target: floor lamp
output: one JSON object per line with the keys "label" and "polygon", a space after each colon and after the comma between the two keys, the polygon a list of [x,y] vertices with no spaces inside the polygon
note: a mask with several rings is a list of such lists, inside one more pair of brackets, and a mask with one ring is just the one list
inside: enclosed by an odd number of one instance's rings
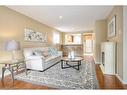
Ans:
{"label": "floor lamp", "polygon": [[12,53],[12,61],[16,60],[15,56],[15,52],[16,50],[20,50],[20,43],[19,42],[14,40],[9,40],[11,41],[7,41],[5,44],[5,50],[13,52]]}

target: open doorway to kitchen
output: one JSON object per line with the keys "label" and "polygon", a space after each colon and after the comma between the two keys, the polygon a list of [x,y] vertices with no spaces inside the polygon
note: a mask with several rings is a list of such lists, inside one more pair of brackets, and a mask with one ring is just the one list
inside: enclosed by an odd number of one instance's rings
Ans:
{"label": "open doorway to kitchen", "polygon": [[84,33],[83,36],[83,45],[84,51],[84,55],[93,55],[93,33]]}

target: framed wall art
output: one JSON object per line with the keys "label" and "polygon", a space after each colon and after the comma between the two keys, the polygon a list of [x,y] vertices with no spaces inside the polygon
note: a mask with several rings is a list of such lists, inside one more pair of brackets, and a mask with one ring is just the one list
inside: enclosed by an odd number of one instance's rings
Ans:
{"label": "framed wall art", "polygon": [[116,36],[116,16],[114,16],[110,21],[108,24],[108,37],[112,37]]}
{"label": "framed wall art", "polygon": [[47,33],[45,33],[37,32],[31,29],[27,28],[25,28],[24,37],[25,35],[24,40],[26,41],[30,41],[43,42],[47,42]]}

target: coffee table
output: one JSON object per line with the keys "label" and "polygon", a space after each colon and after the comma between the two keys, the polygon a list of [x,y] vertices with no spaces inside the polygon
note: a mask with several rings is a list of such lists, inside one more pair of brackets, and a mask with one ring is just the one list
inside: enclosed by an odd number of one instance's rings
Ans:
{"label": "coffee table", "polygon": [[[76,57],[72,59],[67,57],[63,57],[61,60],[61,67],[62,69],[69,68],[75,68],[73,69],[79,70],[79,66],[81,65],[81,61],[84,59],[81,57]],[[64,66],[65,63],[67,66]],[[75,63],[75,64],[74,65],[74,63]]]}

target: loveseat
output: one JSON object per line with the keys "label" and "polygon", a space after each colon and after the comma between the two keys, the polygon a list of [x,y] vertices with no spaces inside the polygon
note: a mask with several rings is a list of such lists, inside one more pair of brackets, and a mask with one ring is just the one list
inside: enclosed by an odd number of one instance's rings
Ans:
{"label": "loveseat", "polygon": [[52,47],[40,47],[36,48],[24,48],[23,54],[24,53],[25,60],[27,60],[26,63],[27,70],[28,69],[35,70],[44,71],[54,65],[60,61],[62,56],[62,52],[61,51],[57,51],[57,49]]}

